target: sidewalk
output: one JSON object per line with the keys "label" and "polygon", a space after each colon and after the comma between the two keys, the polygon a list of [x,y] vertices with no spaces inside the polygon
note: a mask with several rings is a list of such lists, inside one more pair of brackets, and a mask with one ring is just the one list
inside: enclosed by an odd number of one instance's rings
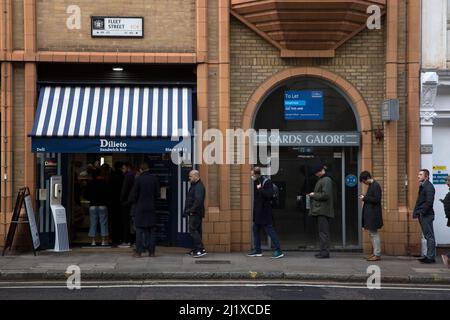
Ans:
{"label": "sidewalk", "polygon": [[[138,259],[131,257],[131,249],[107,248],[79,248],[66,253],[55,253],[41,250],[35,258],[32,253],[20,254],[7,253],[4,257],[0,256],[0,281],[47,280],[66,280],[65,271],[69,265],[79,265],[82,279],[101,281],[182,279],[187,280],[201,279],[218,280],[245,280],[254,279],[320,281],[328,281],[366,283],[368,276],[367,267],[374,264],[364,260],[364,255],[360,253],[332,253],[332,259],[316,259],[313,252],[285,252],[285,257],[281,259],[270,259],[271,252],[265,252],[264,257],[248,257],[243,253],[210,253],[203,257],[195,259],[186,255],[187,249],[158,247],[156,252],[157,256],[152,258],[144,256]],[[381,269],[382,283],[441,284],[450,284],[450,269],[446,268],[439,256],[435,265],[422,265],[414,258],[384,256],[382,260],[376,263]]]}

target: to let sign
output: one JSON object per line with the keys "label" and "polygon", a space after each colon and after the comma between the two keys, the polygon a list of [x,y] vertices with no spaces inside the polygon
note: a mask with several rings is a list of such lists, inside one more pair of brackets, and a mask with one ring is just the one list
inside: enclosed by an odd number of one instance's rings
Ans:
{"label": "to let sign", "polygon": [[323,96],[323,91],[302,90],[304,91],[286,91],[284,94],[284,98],[285,120],[323,120],[324,109]]}
{"label": "to let sign", "polygon": [[143,25],[144,25],[142,17],[113,17],[95,16],[91,18],[91,33],[92,37],[132,37],[143,38]]}

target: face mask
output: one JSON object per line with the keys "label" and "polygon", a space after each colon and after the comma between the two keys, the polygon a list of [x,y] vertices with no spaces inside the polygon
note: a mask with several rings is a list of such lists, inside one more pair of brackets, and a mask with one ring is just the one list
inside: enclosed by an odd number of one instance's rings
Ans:
{"label": "face mask", "polygon": [[256,176],[251,176],[252,181],[256,181],[257,180]]}

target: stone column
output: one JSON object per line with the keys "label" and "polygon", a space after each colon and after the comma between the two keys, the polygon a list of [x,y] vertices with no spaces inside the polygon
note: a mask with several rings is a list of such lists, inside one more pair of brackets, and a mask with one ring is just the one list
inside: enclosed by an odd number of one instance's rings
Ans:
{"label": "stone column", "polygon": [[[422,73],[421,80],[422,87],[421,94],[420,124],[421,132],[421,167],[429,170],[432,175],[433,159],[433,130],[434,120],[437,115],[434,108],[437,94],[437,90],[439,79],[437,72],[426,72]],[[422,235],[422,253],[425,257],[427,249],[426,241]]]}
{"label": "stone column", "polygon": [[433,158],[432,154],[433,134],[433,122],[437,115],[434,108],[437,92],[439,78],[436,72],[427,72],[422,74],[421,107],[420,112],[421,142],[421,167],[432,171]]}

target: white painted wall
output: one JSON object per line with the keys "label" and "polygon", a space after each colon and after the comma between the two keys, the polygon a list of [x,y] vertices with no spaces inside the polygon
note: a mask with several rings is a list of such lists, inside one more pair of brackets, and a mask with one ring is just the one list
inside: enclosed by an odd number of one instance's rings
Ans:
{"label": "white painted wall", "polygon": [[425,69],[445,69],[447,64],[447,4],[448,0],[426,0],[422,2],[422,67]]}
{"label": "white painted wall", "polygon": [[[450,171],[450,150],[449,146],[450,140],[450,119],[443,121],[436,121],[436,122],[433,128],[433,165],[447,166]],[[439,199],[443,199],[448,192],[448,187],[445,185],[435,185],[436,192],[434,208],[435,212],[434,231],[435,231],[436,243],[439,245],[450,245],[450,229],[447,225],[447,220],[445,217],[443,206]],[[450,106],[450,96],[448,101]]]}

